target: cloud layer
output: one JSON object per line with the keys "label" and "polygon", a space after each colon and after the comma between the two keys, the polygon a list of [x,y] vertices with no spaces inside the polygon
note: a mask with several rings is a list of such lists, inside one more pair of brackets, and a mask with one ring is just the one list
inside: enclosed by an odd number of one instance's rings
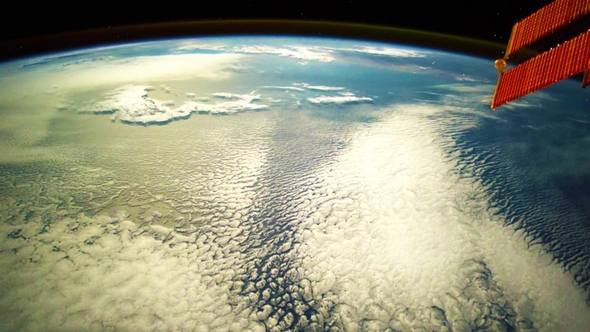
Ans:
{"label": "cloud layer", "polygon": [[331,62],[336,60],[340,52],[368,54],[375,55],[399,58],[423,58],[433,54],[429,51],[400,47],[380,46],[355,45],[355,47],[304,46],[290,45],[280,47],[268,45],[252,45],[226,46],[218,44],[211,44],[188,41],[170,51],[175,52],[179,52],[199,50],[212,51],[227,53],[260,54],[268,54],[291,58],[299,60],[305,60],[299,64],[304,64],[308,61]]}
{"label": "cloud layer", "polygon": [[[541,178],[568,177],[566,171],[588,163],[580,156],[573,168],[568,156],[579,156],[587,137],[568,135],[585,133],[587,124],[581,112],[564,122],[564,130],[524,136],[519,132],[542,132],[536,124],[556,117],[530,117],[548,109],[520,110],[511,121],[501,112],[482,111],[490,85],[456,84],[456,76],[448,75],[443,86],[433,69],[422,67],[430,76],[409,78],[410,93],[388,73],[374,81],[375,66],[362,79],[323,77],[293,63],[318,60],[325,67],[344,68],[335,63],[343,52],[369,54],[361,64],[385,62],[381,57],[423,57],[427,53],[341,42],[342,48],[277,46],[183,45],[177,52],[205,49],[211,52],[274,55],[296,61],[275,61],[281,68],[254,68],[257,60],[236,65],[227,54],[109,58],[99,66],[92,60],[71,61],[63,68],[44,67],[42,62],[26,67],[39,76],[8,77],[12,86],[33,82],[41,86],[58,76],[68,89],[58,98],[52,87],[48,99],[33,88],[27,101],[0,99],[2,162],[9,153],[22,157],[23,142],[48,155],[59,153],[68,157],[57,162],[22,159],[0,165],[0,321],[6,330],[251,331],[451,331],[586,331],[590,323],[588,292],[587,226],[559,191],[532,190],[529,184]],[[268,109],[271,102],[276,110],[233,117],[205,116],[174,125],[157,127],[119,126],[70,113],[112,114],[113,119],[128,124],[163,124],[197,114],[230,114]],[[352,121],[333,109],[346,109],[346,114],[377,113],[379,121]],[[240,76],[233,81],[218,80],[253,69],[266,73],[260,77]],[[103,98],[75,107],[90,94],[107,90]],[[387,100],[377,93],[391,87],[401,90]],[[539,155],[543,163],[559,159],[560,167],[537,167]],[[344,108],[339,105],[373,102],[377,105]],[[38,105],[59,105],[42,113]],[[465,57],[448,63],[462,67]],[[71,85],[82,83],[76,95]],[[309,109],[293,109],[295,103]],[[525,166],[514,165],[519,157]],[[16,132],[23,132],[16,145]]]}

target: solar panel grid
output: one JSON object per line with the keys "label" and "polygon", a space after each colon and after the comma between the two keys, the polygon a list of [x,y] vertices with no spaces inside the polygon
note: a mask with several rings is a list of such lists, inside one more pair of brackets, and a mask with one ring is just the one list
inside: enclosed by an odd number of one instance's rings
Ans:
{"label": "solar panel grid", "polygon": [[[530,93],[538,90],[559,81],[590,69],[590,30],[568,41],[523,63],[522,64],[500,74],[496,93],[492,105],[492,109]],[[586,86],[590,84],[590,79],[587,74],[584,79],[583,85]]]}
{"label": "solar panel grid", "polygon": [[508,55],[517,52],[548,35],[589,13],[590,13],[590,0],[557,0],[546,6],[515,24],[513,29],[514,33],[506,53]]}

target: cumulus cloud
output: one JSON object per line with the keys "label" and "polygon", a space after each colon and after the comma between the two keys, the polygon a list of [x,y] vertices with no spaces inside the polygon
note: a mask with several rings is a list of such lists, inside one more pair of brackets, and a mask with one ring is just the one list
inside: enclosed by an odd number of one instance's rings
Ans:
{"label": "cumulus cloud", "polygon": [[[489,193],[477,177],[458,173],[456,167],[466,154],[447,155],[446,147],[457,145],[452,135],[444,135],[443,121],[431,119],[448,109],[431,104],[401,106],[383,110],[383,121],[355,129],[355,135],[328,130],[325,122],[298,122],[299,132],[286,123],[292,137],[281,135],[265,116],[222,128],[223,140],[216,135],[211,140],[191,139],[158,154],[151,151],[118,157],[128,161],[137,159],[160,172],[138,174],[141,184],[101,167],[71,170],[78,178],[88,174],[89,182],[65,175],[52,181],[61,189],[79,188],[80,196],[62,192],[56,195],[32,178],[24,200],[0,199],[0,263],[6,272],[0,275],[0,283],[6,286],[0,302],[0,319],[8,330],[255,330],[428,330],[510,330],[585,331],[590,321],[582,292],[572,284],[572,278],[538,246],[527,247],[521,233],[505,226],[502,214],[490,207]],[[155,173],[161,179],[180,181],[167,192],[156,184],[145,190]],[[255,93],[242,95],[220,91],[214,98],[232,102],[256,97]],[[326,143],[352,135],[337,153]],[[50,202],[55,207],[71,195],[77,199],[61,208],[42,209]],[[5,180],[3,188],[21,194],[13,179]],[[100,211],[95,218],[75,211],[86,211],[90,206]],[[129,208],[135,216],[122,213],[107,215],[109,211]],[[63,218],[64,209],[72,209],[71,217]],[[322,128],[314,138],[309,128]],[[178,222],[174,213],[184,214]],[[140,210],[136,202],[146,202]]]}
{"label": "cumulus cloud", "polygon": [[[296,126],[275,117],[252,117],[249,121],[218,122],[197,138],[185,134],[148,142],[134,141],[133,154],[104,154],[104,160],[122,158],[111,165],[134,165],[131,170],[79,159],[47,177],[61,190],[56,194],[28,172],[18,172],[28,183],[0,176],[2,191],[15,195],[0,195],[0,320],[8,330],[457,330],[586,331],[590,318],[582,291],[573,285],[571,274],[553,262],[540,245],[527,246],[522,230],[506,227],[506,217],[488,196],[492,193],[479,176],[458,171],[458,163],[486,163],[486,154],[449,134],[470,121],[440,114],[480,101],[487,87],[457,85],[438,91],[445,105],[409,104],[381,110],[383,121],[359,126],[298,116]],[[173,100],[157,100],[148,96],[151,88],[145,85],[124,85],[80,111],[93,113],[112,113],[117,120],[141,124],[163,123],[195,113],[227,114],[268,107],[257,103],[262,97],[255,93],[218,92],[210,95],[211,104],[193,94],[177,108]],[[372,102],[340,87],[295,83],[288,91],[320,91],[322,95],[307,99],[312,105]],[[24,130],[35,120],[32,115],[23,120]],[[127,145],[113,140],[101,147]],[[506,193],[509,200],[518,201],[518,194]],[[1,127],[14,127],[14,122],[2,122]],[[536,210],[527,209],[527,215],[534,219]],[[151,144],[159,142],[162,149],[153,149]],[[87,171],[78,164],[89,163]]]}
{"label": "cumulus cloud", "polygon": [[216,98],[226,99],[231,100],[240,100],[250,102],[257,100],[260,100],[260,95],[254,94],[255,93],[247,94],[243,94],[223,93],[213,93],[215,94],[211,94]]}
{"label": "cumulus cloud", "polygon": [[[296,92],[313,91],[338,92],[338,96],[329,96],[325,95],[321,96],[307,98],[307,101],[314,104],[344,104],[351,103],[372,102],[374,99],[367,97],[359,97],[351,92],[346,92],[344,87],[317,85],[311,85],[302,81],[301,83],[293,83],[292,86],[264,86],[261,88],[274,89],[286,91],[298,91]],[[301,104],[298,100],[297,105]]]}
{"label": "cumulus cloud", "polygon": [[[186,208],[204,211],[210,208],[233,212],[235,220],[202,213],[177,217],[179,205],[169,204],[171,196],[147,194],[133,183],[133,193],[123,194],[124,200],[148,199],[150,207],[136,216],[137,206],[131,202],[122,206],[105,196],[101,202],[117,210],[111,214],[104,212],[92,217],[74,212],[79,208],[71,205],[60,211],[68,213],[69,217],[48,212],[43,215],[49,219],[45,223],[40,220],[41,213],[27,215],[28,222],[17,226],[4,221],[20,204],[5,205],[7,197],[17,200],[21,198],[19,192],[13,190],[10,196],[2,195],[0,207],[0,283],[3,287],[0,296],[0,319],[2,330],[53,331],[113,330],[132,331],[214,331],[218,330],[249,331],[266,331],[249,304],[249,299],[235,292],[244,284],[249,261],[241,248],[250,245],[247,223],[240,222],[239,217],[253,200],[259,172],[265,161],[265,148],[247,140],[245,145],[229,144],[218,150],[209,146],[215,161],[213,167],[205,167],[191,173],[189,178],[203,186],[186,191],[176,187],[173,195],[188,203]],[[65,187],[54,182],[33,182],[53,201],[58,203],[60,195],[78,186],[85,187],[83,196],[98,193],[85,176],[91,174],[92,179],[102,179],[110,172],[101,167],[90,170],[83,166],[85,161],[78,160],[72,178],[60,172],[52,174],[68,182]],[[241,123],[239,128],[253,132],[267,134],[263,121]],[[136,158],[138,163],[149,163],[150,155],[113,155],[112,158],[132,160]],[[75,204],[89,211],[96,207],[97,199],[83,200]],[[193,203],[200,195],[214,197],[207,207]],[[40,196],[27,198],[29,206],[41,207]],[[102,194],[113,191],[114,187],[105,182],[100,185]],[[234,139],[240,134],[225,133],[221,141]],[[174,163],[166,160],[166,172],[176,170]],[[113,181],[119,182],[123,176],[113,176]],[[153,172],[144,174],[155,181]],[[162,188],[163,182],[157,182],[154,187]],[[202,145],[188,143],[193,148]]]}
{"label": "cumulus cloud", "polygon": [[243,95],[227,93],[216,93],[212,95],[217,98],[227,99],[230,101],[212,104],[208,104],[192,101],[188,101],[176,108],[171,107],[175,105],[173,101],[164,101],[153,99],[148,97],[148,92],[152,87],[140,85],[127,85],[114,90],[106,94],[105,99],[96,103],[88,105],[78,112],[83,113],[106,114],[113,114],[113,120],[117,120],[123,123],[148,125],[155,124],[165,124],[172,121],[180,119],[186,119],[196,112],[203,114],[229,114],[247,111],[266,109],[267,105],[252,103],[260,99],[260,95],[250,94]]}
{"label": "cumulus cloud", "polygon": [[310,47],[300,46],[282,47],[282,48],[271,46],[264,46],[240,46],[233,49],[235,52],[253,54],[273,54],[284,57],[288,57],[303,60],[308,60],[324,62],[330,62],[334,60],[330,50],[319,47]]}
{"label": "cumulus cloud", "polygon": [[223,93],[213,94],[217,98],[229,99],[230,101],[213,104],[207,104],[192,102],[191,105],[197,108],[199,113],[222,114],[229,114],[247,111],[253,111],[267,109],[268,105],[256,104],[252,102],[260,100],[260,95],[248,94],[243,95]]}
{"label": "cumulus cloud", "polygon": [[[400,331],[421,330],[472,330],[477,327],[494,331],[543,329],[552,330],[584,331],[590,321],[582,292],[573,285],[571,276],[564,278],[563,271],[540,246],[529,248],[519,233],[505,227],[502,218],[489,208],[486,189],[477,178],[463,178],[454,170],[456,160],[448,160],[443,147],[456,144],[452,139],[441,135],[441,123],[428,119],[432,115],[444,112],[444,108],[431,105],[405,105],[397,107],[381,122],[362,131],[341,156],[318,171],[315,176],[323,180],[316,192],[327,195],[325,199],[306,202],[305,211],[300,216],[301,227],[295,237],[299,243],[298,273],[303,298],[331,309],[329,317],[342,330],[385,330],[389,328]],[[327,317],[318,312],[314,321]]]}
{"label": "cumulus cloud", "polygon": [[307,83],[294,83],[293,85],[302,87],[309,90],[326,91],[340,91],[345,89],[342,87],[322,86],[314,86],[310,85]]}
{"label": "cumulus cloud", "polygon": [[371,102],[374,100],[368,97],[359,97],[352,95],[346,95],[344,96],[322,96],[311,98],[307,98],[308,101],[314,104],[346,104],[350,103]]}
{"label": "cumulus cloud", "polygon": [[340,91],[345,89],[343,87],[339,87],[321,86],[307,86],[306,88],[310,90],[325,91]]}

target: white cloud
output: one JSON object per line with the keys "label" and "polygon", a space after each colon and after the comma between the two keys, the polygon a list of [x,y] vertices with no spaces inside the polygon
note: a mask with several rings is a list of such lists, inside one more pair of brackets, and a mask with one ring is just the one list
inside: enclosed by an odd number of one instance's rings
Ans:
{"label": "white cloud", "polygon": [[260,100],[260,95],[254,94],[254,92],[253,92],[249,94],[242,94],[222,93],[213,93],[212,95],[216,98],[226,99],[231,100],[238,100],[250,102],[258,100]]}
{"label": "white cloud", "polygon": [[[328,196],[320,200],[310,199],[299,219],[300,226],[295,238],[301,245],[297,251],[299,257],[296,261],[303,297],[332,307],[332,318],[348,330],[443,330],[471,330],[473,326],[484,323],[489,324],[491,330],[503,330],[506,326],[494,326],[495,318],[507,317],[507,325],[518,326],[533,325],[540,330],[571,331],[585,331],[590,323],[584,293],[573,284],[573,277],[556,264],[540,245],[528,248],[522,233],[504,225],[504,219],[488,207],[487,190],[476,177],[466,178],[459,175],[453,160],[448,159],[445,147],[457,144],[452,139],[441,134],[441,122],[430,120],[429,115],[445,112],[445,108],[428,105],[403,105],[391,110],[383,120],[356,133],[355,138],[340,156],[317,171],[315,175],[322,184],[307,197],[313,197],[317,192]],[[506,309],[511,311],[511,317],[501,314]]]}
{"label": "white cloud", "polygon": [[269,89],[283,90],[298,91],[312,90],[317,91],[340,91],[346,89],[343,87],[321,86],[314,86],[310,85],[307,83],[293,83],[293,86],[263,86],[260,88]]}
{"label": "white cloud", "polygon": [[433,53],[426,51],[406,49],[402,48],[390,47],[359,46],[358,46],[353,48],[326,48],[338,51],[344,51],[361,53],[377,55],[389,56],[393,57],[414,58],[420,58],[425,57]]}
{"label": "white cloud", "polygon": [[346,104],[351,103],[368,102],[372,102],[374,99],[367,97],[359,97],[352,95],[348,95],[344,96],[323,96],[312,98],[307,98],[308,101],[314,104]]}
{"label": "white cloud", "polygon": [[[185,217],[186,227],[164,226],[153,217],[158,213],[151,211],[145,214],[151,222],[145,222],[124,212],[137,211],[133,204],[121,206],[110,199],[104,199],[108,206],[116,207],[117,213],[100,213],[93,218],[81,213],[73,217],[54,218],[50,228],[35,220],[18,227],[23,237],[13,238],[6,236],[16,228],[5,222],[0,223],[0,284],[2,288],[0,299],[0,318],[2,330],[53,331],[115,330],[120,331],[216,331],[220,330],[245,331],[265,331],[264,326],[257,320],[247,297],[237,293],[247,276],[246,271],[254,268],[254,262],[241,250],[242,246],[249,246],[248,223],[228,222],[222,227],[209,227],[229,220],[225,218],[218,222],[214,215]],[[217,204],[238,215],[256,199],[256,184],[266,159],[265,145],[257,140],[248,142],[246,150],[240,145],[227,146],[216,156],[224,156],[215,166],[200,169],[187,178],[195,179],[193,175],[203,179],[197,192],[215,198]],[[85,161],[77,160],[76,180],[70,179],[72,184],[86,185],[77,175],[91,174],[99,179],[109,172],[100,167],[90,169],[83,166]],[[155,195],[155,204],[146,205],[164,214],[176,208],[169,205],[169,195]],[[242,123],[241,129],[268,134],[263,120],[254,124]],[[5,216],[8,209],[19,206],[7,207],[6,195],[1,197],[0,216]],[[49,197],[57,198],[55,190],[49,189],[46,182],[37,184],[47,190]],[[235,140],[240,134],[225,133],[222,139]],[[201,225],[191,228],[196,218],[205,218]],[[180,173],[171,162],[166,170]],[[143,163],[146,159],[138,158],[137,163]],[[183,143],[171,140],[171,145]]]}
{"label": "white cloud", "polygon": [[311,85],[306,88],[309,90],[328,91],[339,91],[344,90],[344,88],[336,86],[315,85],[314,85]]}
{"label": "white cloud", "polygon": [[295,83],[292,85],[299,86],[304,87],[304,88],[309,90],[326,91],[340,91],[346,89],[342,87],[322,86],[313,86],[306,83]]}
{"label": "white cloud", "polygon": [[280,56],[304,60],[309,60],[325,62],[330,62],[334,60],[330,50],[319,47],[314,47],[294,46],[281,48],[270,46],[240,46],[234,48],[234,51],[239,53],[260,54],[274,54]]}
{"label": "white cloud", "polygon": [[212,94],[217,98],[229,99],[230,101],[212,104],[208,104],[192,101],[188,101],[176,108],[172,108],[174,101],[164,101],[148,98],[148,92],[151,87],[140,85],[127,85],[114,90],[108,93],[105,99],[94,104],[90,104],[79,111],[81,113],[108,114],[113,114],[113,120],[117,120],[124,123],[149,125],[154,124],[164,124],[174,120],[182,119],[186,119],[196,112],[207,114],[229,114],[255,110],[261,110],[269,107],[266,105],[252,103],[260,99],[260,95],[250,94],[244,95],[225,93],[220,93]]}
{"label": "white cloud", "polygon": [[217,98],[229,99],[230,101],[213,104],[206,104],[194,102],[189,103],[192,107],[196,108],[198,113],[223,114],[227,114],[238,113],[248,111],[255,111],[267,109],[268,105],[256,104],[252,102],[260,100],[260,95],[248,94],[244,95],[224,93],[217,93],[213,95]]}
{"label": "white cloud", "polygon": [[280,56],[303,60],[297,63],[304,65],[311,61],[330,62],[336,60],[332,52],[337,52],[342,51],[394,57],[415,58],[427,57],[432,52],[392,47],[359,46],[352,48],[324,47],[318,46],[288,46],[278,47],[266,45],[244,45],[232,47],[220,44],[210,44],[191,41],[184,43],[180,46],[170,50],[174,52],[196,50],[210,50],[222,52],[242,53],[253,54],[274,54]]}

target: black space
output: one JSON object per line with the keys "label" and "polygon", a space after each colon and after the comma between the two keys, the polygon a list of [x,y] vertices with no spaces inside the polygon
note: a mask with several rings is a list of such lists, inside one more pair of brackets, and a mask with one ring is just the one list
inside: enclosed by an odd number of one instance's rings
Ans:
{"label": "black space", "polygon": [[[130,4],[122,2],[115,4],[83,1],[67,5],[57,2],[28,2],[24,1],[10,2],[10,9],[5,7],[0,17],[0,58],[19,56],[18,48],[24,48],[23,54],[55,50],[43,47],[25,49],[26,43],[19,39],[69,32],[86,32],[96,29],[112,29],[131,25],[189,21],[244,19],[280,19],[329,22],[344,22],[421,30],[502,43],[506,43],[513,24],[551,2],[551,0],[513,0],[489,1],[467,0],[432,1],[397,1],[393,0],[371,1],[352,0],[280,1],[219,1],[199,1],[184,2],[174,1],[165,1]],[[150,37],[134,35],[128,39],[146,39]],[[69,45],[60,48],[73,47]]]}

